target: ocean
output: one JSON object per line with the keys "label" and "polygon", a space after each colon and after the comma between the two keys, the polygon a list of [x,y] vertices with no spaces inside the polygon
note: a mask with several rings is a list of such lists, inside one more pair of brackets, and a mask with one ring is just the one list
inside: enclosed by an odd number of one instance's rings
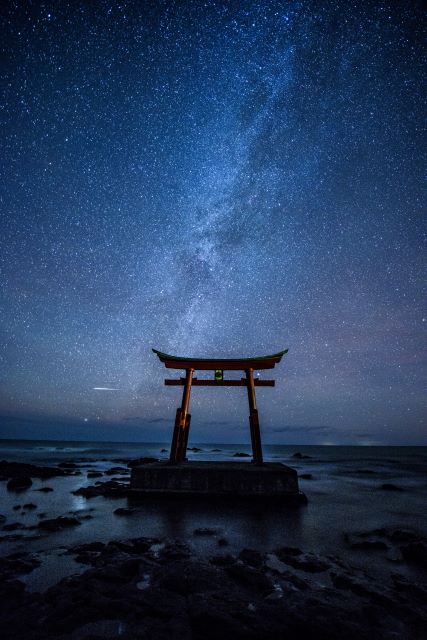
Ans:
{"label": "ocean", "polygon": [[[33,528],[0,533],[0,555],[26,550],[38,554],[42,561],[41,566],[23,578],[31,590],[43,590],[63,577],[84,570],[65,552],[70,546],[93,541],[104,541],[144,536],[183,541],[190,545],[195,554],[208,555],[218,551],[218,539],[226,540],[228,551],[247,548],[269,551],[282,546],[297,547],[316,554],[339,556],[359,568],[369,567],[370,571],[386,578],[395,560],[386,553],[371,553],[351,548],[345,543],[344,534],[384,528],[411,529],[427,537],[427,447],[339,446],[263,445],[264,460],[284,463],[296,469],[300,477],[300,488],[308,497],[308,505],[297,508],[274,507],[260,504],[212,504],[166,501],[139,503],[137,513],[127,517],[118,517],[113,510],[128,505],[128,498],[86,498],[74,495],[72,491],[95,482],[86,475],[88,471],[105,471],[121,463],[115,461],[143,457],[168,458],[167,445],[160,443],[139,443],[1,440],[0,459],[53,466],[66,461],[76,463],[81,474],[44,480],[33,479],[33,486],[22,494],[7,491],[6,482],[0,482],[0,513],[8,524],[37,525],[41,512],[48,518],[74,514],[81,518],[81,526],[47,535]],[[232,460],[236,452],[250,452],[247,445],[191,443],[201,451],[188,451],[189,460]],[[406,576],[415,581],[419,576],[417,567],[395,565]],[[209,528],[215,530],[216,536],[194,536],[194,529]],[[46,494],[36,490],[47,485],[54,490]],[[21,509],[25,503],[34,503],[36,508],[29,510]],[[395,490],[384,490],[383,484],[395,486]]]}

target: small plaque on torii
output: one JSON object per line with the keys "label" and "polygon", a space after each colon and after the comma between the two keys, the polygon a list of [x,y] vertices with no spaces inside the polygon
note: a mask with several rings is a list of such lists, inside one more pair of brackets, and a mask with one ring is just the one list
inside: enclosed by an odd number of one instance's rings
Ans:
{"label": "small plaque on torii", "polygon": [[[184,378],[172,379],[165,379],[165,385],[184,385],[181,407],[177,409],[170,456],[170,462],[174,464],[185,461],[186,457],[191,416],[189,412],[189,406],[191,386],[247,386],[250,415],[249,420],[254,464],[262,465],[263,461],[255,388],[257,386],[275,386],[275,380],[263,380],[254,378],[254,370],[272,369],[289,350],[285,350],[275,354],[252,358],[214,359],[177,357],[153,349],[166,368],[183,369],[187,372]],[[193,376],[194,370],[211,370],[215,373],[213,379],[199,379]],[[240,370],[245,372],[245,377],[238,379],[225,379],[223,373],[228,370]]]}

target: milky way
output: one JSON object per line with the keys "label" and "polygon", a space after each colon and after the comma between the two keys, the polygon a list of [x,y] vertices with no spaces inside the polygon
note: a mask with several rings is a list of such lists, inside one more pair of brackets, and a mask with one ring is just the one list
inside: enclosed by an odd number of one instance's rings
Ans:
{"label": "milky way", "polygon": [[[167,439],[180,392],[163,386],[164,371],[150,348],[178,355],[235,356],[261,355],[289,348],[289,353],[275,370],[276,389],[259,390],[259,409],[266,442],[424,444],[422,346],[427,314],[422,296],[423,250],[423,140],[425,68],[422,6],[414,2],[122,2],[6,2],[2,3],[2,148],[1,356],[0,406],[3,437],[25,436],[27,425],[68,423],[68,437]],[[244,389],[195,389],[193,396],[193,441],[240,441],[249,439]]]}

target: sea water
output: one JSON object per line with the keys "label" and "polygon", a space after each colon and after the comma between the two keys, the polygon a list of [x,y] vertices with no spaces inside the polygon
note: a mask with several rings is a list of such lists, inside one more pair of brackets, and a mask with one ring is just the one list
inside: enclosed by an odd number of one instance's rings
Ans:
{"label": "sea water", "polygon": [[[167,500],[140,502],[136,513],[127,517],[114,515],[115,508],[129,506],[127,498],[112,499],[101,497],[88,499],[71,493],[77,489],[111,477],[87,479],[86,472],[90,470],[104,471],[114,466],[124,466],[118,461],[146,456],[167,459],[169,447],[162,443],[119,443],[1,440],[0,445],[0,459],[52,466],[65,461],[77,462],[83,475],[60,477],[44,480],[33,479],[33,487],[20,494],[7,491],[5,482],[0,483],[0,513],[4,515],[7,523],[16,522],[31,526],[39,522],[38,514],[43,513],[48,518],[74,514],[82,518],[80,526],[64,531],[42,535],[36,530],[18,530],[10,535],[0,531],[0,555],[22,550],[38,553],[43,560],[42,567],[29,574],[27,580],[31,588],[43,588],[65,575],[86,568],[75,564],[65,550],[72,545],[98,540],[104,541],[143,536],[184,541],[189,544],[195,554],[211,555],[226,551],[232,553],[246,547],[253,548],[266,552],[282,546],[292,546],[321,555],[338,555],[357,567],[367,567],[380,573],[389,570],[385,554],[369,554],[351,549],[345,543],[343,534],[383,528],[409,528],[427,537],[427,447],[373,447],[264,445],[265,461],[281,462],[296,469],[299,475],[311,474],[311,479],[300,479],[300,487],[308,497],[308,505],[295,509],[262,504],[216,503]],[[250,453],[248,446],[216,443],[206,444],[191,443],[201,451],[188,451],[189,460],[233,460],[236,452]],[[32,511],[13,510],[14,506],[31,502],[38,506]],[[194,536],[196,528],[214,529],[215,536]],[[395,485],[399,490],[387,491],[381,488],[384,483]],[[49,485],[54,491],[43,494],[36,489]],[[400,567],[416,579],[417,570]],[[227,548],[219,548],[218,539],[227,540]],[[23,535],[20,539],[14,539],[14,533]],[[300,452],[303,458],[293,456]]]}

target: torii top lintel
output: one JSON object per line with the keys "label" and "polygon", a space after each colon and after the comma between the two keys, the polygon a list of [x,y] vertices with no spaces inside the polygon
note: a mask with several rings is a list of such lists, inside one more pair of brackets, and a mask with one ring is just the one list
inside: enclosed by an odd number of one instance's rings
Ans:
{"label": "torii top lintel", "polygon": [[198,358],[180,357],[171,355],[152,349],[155,354],[159,357],[160,361],[164,363],[166,368],[181,369],[206,370],[249,370],[272,369],[288,351],[288,349],[282,351],[275,354],[249,358],[231,358],[233,359],[219,358],[214,359],[208,358]]}

